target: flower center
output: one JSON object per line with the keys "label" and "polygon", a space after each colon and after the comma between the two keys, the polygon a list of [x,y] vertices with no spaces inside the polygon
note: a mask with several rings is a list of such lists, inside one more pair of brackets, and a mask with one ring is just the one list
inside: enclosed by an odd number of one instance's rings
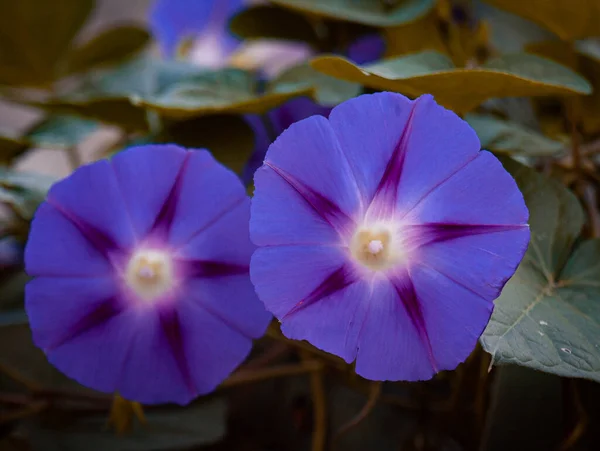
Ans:
{"label": "flower center", "polygon": [[384,248],[383,244],[381,240],[373,240],[369,242],[368,247],[369,252],[370,252],[374,255],[375,255],[381,252]]}
{"label": "flower center", "polygon": [[170,291],[175,285],[175,280],[172,260],[168,252],[157,250],[140,250],[133,254],[126,268],[125,278],[128,285],[139,297],[145,300],[152,300]]}
{"label": "flower center", "polygon": [[404,256],[394,232],[393,228],[388,225],[375,225],[377,226],[364,227],[360,228],[354,235],[350,244],[350,251],[355,260],[362,265],[367,267],[372,270],[380,270],[389,268],[400,262]]}

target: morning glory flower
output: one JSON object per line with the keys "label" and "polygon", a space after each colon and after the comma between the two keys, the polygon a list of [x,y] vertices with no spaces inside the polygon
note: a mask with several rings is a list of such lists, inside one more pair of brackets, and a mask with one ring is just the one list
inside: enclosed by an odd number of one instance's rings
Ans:
{"label": "morning glory flower", "polygon": [[168,402],[185,404],[198,395],[210,392],[242,362],[250,351],[253,339],[262,336],[271,318],[256,297],[248,273],[249,260],[254,248],[249,239],[249,200],[237,176],[221,165],[205,150],[188,151],[173,145],[147,145],[128,149],[107,160],[102,160],[80,168],[71,175],[53,186],[35,214],[25,252],[26,271],[33,279],[26,287],[26,308],[35,342],[57,368],[82,384],[103,392],[117,392],[127,399],[150,404]]}
{"label": "morning glory flower", "polygon": [[251,1],[235,0],[156,0],[150,12],[150,26],[161,47],[163,54],[168,58],[174,57],[183,42],[190,42],[187,58],[190,62],[199,66],[212,69],[219,69],[229,65],[248,70],[261,70],[268,76],[273,76],[289,66],[296,64],[310,57],[312,52],[307,44],[263,39],[244,44],[228,31],[228,20]]}
{"label": "morning glory flower", "polygon": [[361,65],[370,63],[383,58],[386,49],[386,45],[384,40],[380,34],[368,34],[357,39],[351,43],[347,50],[347,56],[355,63]]}
{"label": "morning glory flower", "polygon": [[181,43],[186,40],[196,40],[194,46],[201,49],[202,57],[201,64],[208,67],[219,67],[224,59],[231,54],[239,44],[239,40],[230,34],[227,28],[227,20],[243,6],[243,0],[155,0],[150,12],[150,26],[161,47],[163,54],[167,57],[174,57]]}
{"label": "morning glory flower", "polygon": [[412,101],[399,94],[382,93],[360,96],[336,106],[327,119],[318,115],[293,124],[270,147],[263,166],[255,173],[255,193],[251,208],[250,235],[258,248],[252,257],[250,273],[259,297],[281,323],[281,330],[290,339],[302,339],[349,362],[355,361],[357,374],[372,380],[422,380],[431,378],[437,371],[453,369],[469,355],[490,318],[494,301],[522,258],[529,241],[528,210],[514,180],[491,153],[482,150],[475,132],[452,112],[438,106],[429,94]]}
{"label": "morning glory flower", "polygon": [[[270,39],[255,39],[243,42],[232,35],[228,28],[228,21],[245,6],[261,2],[256,0],[156,0],[150,11],[150,27],[161,48],[163,55],[168,58],[175,57],[182,44],[188,42],[190,47],[186,54],[186,59],[192,63],[204,68],[219,69],[229,65],[242,69],[259,71],[268,78],[272,78],[284,70],[310,58],[315,53],[307,43]],[[359,64],[368,63],[382,56],[386,45],[380,35],[367,35],[352,43],[348,49],[349,56]]]}

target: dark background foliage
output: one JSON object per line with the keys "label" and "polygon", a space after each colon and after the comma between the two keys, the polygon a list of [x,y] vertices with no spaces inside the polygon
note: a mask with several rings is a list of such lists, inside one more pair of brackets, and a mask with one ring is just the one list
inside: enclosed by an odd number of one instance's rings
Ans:
{"label": "dark background foliage", "polygon": [[[600,171],[600,2],[593,0],[277,0],[245,7],[229,21],[230,32],[247,41],[263,37],[305,43],[314,53],[310,59],[266,80],[255,70],[230,61],[229,67],[211,71],[182,60],[161,58],[147,26],[149,0],[0,0],[0,451],[191,450],[297,451],[308,450],[481,450],[600,450],[600,220],[599,207]],[[24,274],[22,256],[31,217],[51,184],[83,163],[109,156],[136,143],[175,142],[188,147],[209,148],[218,159],[242,175],[260,139],[248,116],[262,120],[269,140],[278,132],[273,116],[277,108],[298,97],[308,97],[325,109],[365,91],[392,90],[412,97],[431,92],[439,103],[463,116],[477,132],[484,147],[495,152],[518,182],[531,213],[532,242],[524,260],[496,303],[494,315],[471,357],[456,369],[423,383],[373,383],[357,377],[350,365],[305,343],[286,340],[274,323],[243,365],[213,393],[185,407],[148,407],[81,387],[55,370],[32,343],[23,306]],[[365,63],[348,55],[354,39],[376,33],[385,40],[385,57]]]}

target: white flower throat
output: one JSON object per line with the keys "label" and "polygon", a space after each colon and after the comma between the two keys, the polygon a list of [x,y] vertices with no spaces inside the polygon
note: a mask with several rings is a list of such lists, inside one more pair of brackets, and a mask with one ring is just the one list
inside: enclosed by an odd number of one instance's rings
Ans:
{"label": "white flower throat", "polygon": [[157,250],[139,250],[133,254],[129,261],[125,271],[125,279],[127,284],[138,296],[144,300],[152,300],[165,294],[175,286],[175,281],[173,264],[172,259],[168,252]]}
{"label": "white flower throat", "polygon": [[400,263],[405,259],[405,255],[401,241],[398,237],[397,228],[391,223],[379,223],[381,224],[364,225],[358,228],[351,239],[350,246],[351,255],[357,263],[372,270],[383,270],[388,269]]}

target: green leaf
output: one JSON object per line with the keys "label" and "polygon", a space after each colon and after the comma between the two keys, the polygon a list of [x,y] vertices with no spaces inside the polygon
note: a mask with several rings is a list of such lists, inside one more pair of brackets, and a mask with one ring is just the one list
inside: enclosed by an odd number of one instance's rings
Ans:
{"label": "green leaf", "polygon": [[61,76],[61,63],[69,50],[73,40],[93,9],[95,2],[91,0],[54,0],[49,2],[34,0],[20,0],[18,1],[0,1],[0,68],[0,84],[28,86],[46,86]]}
{"label": "green leaf", "polygon": [[222,70],[204,72],[167,87],[164,91],[148,97],[137,99],[136,103],[165,117],[182,119],[207,114],[230,113],[255,113],[262,114],[280,105],[291,98],[310,93],[311,89],[301,87],[294,91],[258,93],[257,81],[254,75],[243,70],[227,68]]}
{"label": "green leaf", "polygon": [[99,125],[97,122],[80,118],[75,116],[63,115],[54,115],[46,118],[35,126],[27,133],[26,138],[31,142],[40,147],[50,147],[69,148],[77,145],[97,130]]}
{"label": "green leaf", "polygon": [[189,64],[144,58],[129,62],[114,70],[90,77],[86,87],[73,94],[43,103],[31,103],[32,105],[57,113],[78,115],[117,125],[130,130],[149,131],[148,112],[156,113],[165,119],[187,119],[201,115],[218,114],[228,114],[263,113],[294,97],[310,94],[311,88],[298,87],[297,91],[260,93],[256,75],[239,69],[205,70]]}
{"label": "green leaf", "polygon": [[435,0],[407,0],[396,2],[390,6],[383,1],[367,0],[270,0],[274,4],[309,14],[327,18],[352,22],[379,27],[387,27],[411,22],[423,16],[435,6]]}
{"label": "green leaf", "polygon": [[434,10],[416,21],[398,26],[385,28],[383,31],[386,43],[385,57],[393,57],[430,50],[437,51],[441,53],[445,53],[448,46],[445,41],[439,16]]}
{"label": "green leaf", "polygon": [[44,199],[50,187],[56,180],[55,178],[37,173],[15,172],[0,168],[0,202],[7,205],[23,219],[30,220],[38,206]]}
{"label": "green leaf", "polygon": [[575,106],[575,110],[578,114],[584,133],[592,135],[600,132],[600,45],[598,40],[588,39],[579,42],[545,41],[539,42],[528,45],[527,49],[531,52],[555,61],[581,73],[589,80],[594,89],[591,95],[578,98],[576,103],[571,103],[570,108]]}
{"label": "green leaf", "polygon": [[144,29],[134,25],[122,25],[104,31],[79,47],[72,50],[68,56],[67,61],[67,71],[70,73],[76,73],[85,71],[102,66],[114,65],[134,55],[143,49],[150,42],[150,34]]}
{"label": "green leaf", "polygon": [[489,4],[535,22],[556,34],[562,39],[567,41],[592,36],[597,36],[600,29],[600,3],[596,0],[498,0],[484,0]]}
{"label": "green leaf", "polygon": [[55,114],[76,115],[109,124],[114,124],[119,126],[128,131],[147,131],[149,127],[145,110],[137,106],[132,104],[129,98],[120,97],[108,98],[72,99],[54,100],[41,104],[34,105]]}
{"label": "green leaf", "polygon": [[215,158],[235,172],[240,173],[250,156],[254,148],[254,134],[248,123],[241,116],[227,115],[212,115],[193,118],[168,124],[161,135],[156,140],[160,142],[175,143],[187,148],[208,149],[213,154]]}
{"label": "green leaf", "polygon": [[303,63],[290,68],[284,71],[271,81],[268,87],[268,92],[296,92],[308,89],[312,90],[312,97],[318,103],[325,106],[333,106],[358,95],[361,90],[360,84],[342,81],[319,72],[314,69],[307,63]]}
{"label": "green leaf", "polygon": [[531,21],[479,1],[477,15],[479,20],[486,23],[489,29],[489,46],[501,54],[508,53],[522,52],[528,43],[554,38],[554,35],[546,29],[539,26]]}
{"label": "green leaf", "polygon": [[302,15],[292,11],[268,5],[257,5],[244,10],[235,15],[231,20],[229,24],[231,31],[236,35],[244,39],[251,39],[264,38],[306,42],[312,45],[318,45],[319,38],[312,24]]}
{"label": "green leaf", "polygon": [[510,154],[516,154],[530,156],[550,156],[564,150],[565,147],[563,143],[551,139],[535,131],[522,126],[516,122],[500,119],[492,115],[471,113],[465,116],[465,120],[475,129],[481,142],[482,148]]}
{"label": "green leaf", "polygon": [[29,148],[29,143],[25,140],[21,138],[13,136],[10,133],[4,132],[0,134],[0,166],[5,166],[9,165],[17,158],[26,152]]}
{"label": "green leaf", "polygon": [[119,436],[106,428],[106,416],[98,415],[82,418],[75,416],[60,418],[62,425],[56,426],[49,422],[45,423],[39,422],[29,429],[33,451],[158,451],[177,449],[190,449],[217,442],[225,435],[227,405],[223,399],[212,399],[214,400],[193,404],[187,407],[152,409],[145,409],[146,424],[138,426],[131,432]]}
{"label": "green leaf", "polygon": [[600,62],[600,38],[592,38],[588,39],[582,40],[576,42],[575,45],[576,50],[581,54]]}
{"label": "green leaf", "polygon": [[61,116],[57,115],[48,117],[36,124],[23,136],[18,137],[8,133],[0,133],[0,166],[9,166],[17,158],[27,152],[30,148],[35,146],[42,147],[49,147],[66,148],[76,145],[87,137],[98,128],[98,123],[93,121],[86,120],[73,116]]}
{"label": "green leaf", "polygon": [[11,236],[4,235],[11,230],[4,230],[0,229],[1,235],[0,242],[0,327],[13,324],[28,324],[28,319],[24,309],[24,291],[25,285],[31,278],[23,271],[23,252],[24,244],[18,241]]}
{"label": "green leaf", "polygon": [[[118,125],[129,131],[148,131],[148,124],[146,111],[134,103],[140,98],[150,95],[157,90],[161,61],[143,57],[125,63],[117,68],[97,72],[91,72],[85,80],[85,85],[74,93],[44,102],[29,103],[33,106],[44,109],[55,114],[75,115],[97,120],[105,123]],[[180,64],[174,64],[177,68]]]}
{"label": "green leaf", "polygon": [[448,57],[432,50],[402,57],[384,60],[364,66],[357,66],[347,59],[335,56],[324,56],[313,59],[310,64],[317,70],[334,77],[353,82],[360,83],[371,88],[398,92],[414,97],[430,92],[440,104],[459,113],[464,113],[470,111],[489,98],[503,97],[586,94],[591,93],[591,86],[585,79],[566,67],[536,55],[520,54],[507,55],[491,60],[484,65],[473,69],[456,69]]}
{"label": "green leaf", "polygon": [[[4,311],[0,311],[0,327],[11,325],[23,325],[28,324],[28,317],[24,309],[14,309],[12,310]],[[20,298],[22,299],[24,295],[24,283],[21,287]],[[4,291],[4,286],[2,288]],[[8,287],[9,289],[12,287]]]}
{"label": "green leaf", "polygon": [[516,273],[505,287],[499,299],[495,300],[495,308],[491,319],[481,339],[484,349],[491,353],[495,364],[513,363],[562,376],[586,378],[600,381],[600,262],[600,240],[591,240],[575,243],[584,221],[583,212],[575,196],[558,182],[544,177],[533,170],[507,159],[504,165],[514,176],[524,196],[530,212],[531,240],[528,250]]}

